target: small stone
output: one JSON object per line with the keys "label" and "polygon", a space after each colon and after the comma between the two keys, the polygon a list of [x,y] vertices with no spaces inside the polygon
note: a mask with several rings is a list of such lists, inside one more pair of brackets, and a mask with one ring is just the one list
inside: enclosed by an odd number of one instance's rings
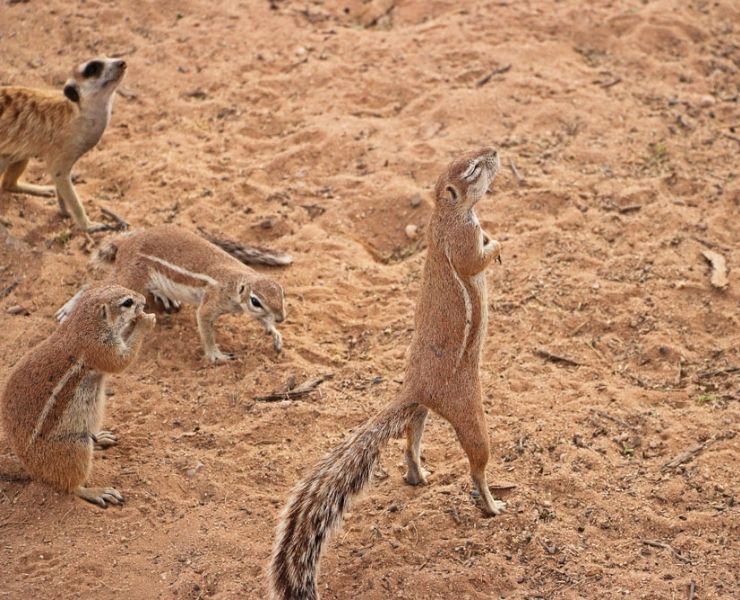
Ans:
{"label": "small stone", "polygon": [[419,194],[415,194],[415,195],[411,197],[410,202],[411,207],[413,208],[417,208],[421,205],[422,199],[420,195]]}
{"label": "small stone", "polygon": [[709,95],[703,95],[699,100],[699,106],[702,108],[707,108],[715,105],[716,100],[713,96]]}
{"label": "small stone", "polygon": [[20,305],[14,305],[7,308],[6,312],[11,315],[19,315],[26,316],[30,315],[30,311],[24,307]]}
{"label": "small stone", "polygon": [[415,224],[410,224],[406,226],[405,231],[406,236],[411,240],[416,240],[418,237],[418,228]]}
{"label": "small stone", "polygon": [[260,223],[260,227],[265,230],[270,229],[273,227],[273,220],[269,218],[264,220]]}

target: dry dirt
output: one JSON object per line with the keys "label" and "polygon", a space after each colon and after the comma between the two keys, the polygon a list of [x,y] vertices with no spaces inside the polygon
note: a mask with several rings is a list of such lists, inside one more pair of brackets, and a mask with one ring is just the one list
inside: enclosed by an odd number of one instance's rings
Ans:
{"label": "dry dirt", "polygon": [[[471,498],[466,460],[446,422],[432,417],[425,436],[424,460],[433,473],[428,487],[412,488],[402,483],[401,441],[384,450],[379,475],[326,548],[320,576],[322,599],[691,598],[701,599],[738,597],[738,397],[740,393],[738,109],[740,11],[733,0],[455,2],[451,0],[147,2],[0,1],[0,83],[60,87],[72,65],[97,54],[124,55],[130,67],[104,139],[76,168],[78,190],[94,219],[105,206],[128,218],[135,227],[171,222],[291,252],[296,263],[274,273],[286,287],[289,312],[281,357],[255,323],[236,317],[220,321],[221,346],[240,355],[234,364],[212,367],[201,358],[192,309],[162,319],[134,367],[111,380],[107,425],[122,438],[118,446],[96,455],[92,483],[114,485],[126,495],[126,507],[101,510],[26,479],[7,444],[0,436],[0,598],[265,598],[264,574],[278,512],[293,485],[324,452],[395,395],[402,375],[424,255],[423,240],[410,242],[403,229],[426,223],[434,178],[455,153],[489,143],[500,147],[506,167],[479,208],[482,224],[504,244],[504,261],[489,272],[491,316],[482,369],[493,454],[488,479],[517,486],[503,494],[510,510],[498,519],[484,519]],[[55,213],[55,201],[7,194],[0,200],[0,288],[20,282],[0,303],[0,387],[21,355],[55,329],[53,313],[86,279],[86,240]],[[334,375],[312,395],[295,402],[258,403],[252,397],[325,372]],[[722,253],[730,268],[728,289],[712,289],[704,249]],[[675,469],[660,470],[666,462],[705,439],[706,448]],[[572,359],[577,365],[547,360],[540,349]],[[508,167],[511,158],[524,181],[518,182]],[[44,179],[37,163],[28,178]],[[8,314],[18,304],[31,314]]]}

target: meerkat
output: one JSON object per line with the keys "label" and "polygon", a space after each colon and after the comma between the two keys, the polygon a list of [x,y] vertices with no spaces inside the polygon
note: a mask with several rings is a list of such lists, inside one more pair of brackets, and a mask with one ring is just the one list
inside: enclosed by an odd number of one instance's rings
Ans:
{"label": "meerkat", "polygon": [[18,362],[10,376],[1,399],[3,424],[10,444],[30,474],[64,492],[70,492],[102,507],[123,502],[123,497],[117,490],[107,487],[84,487],[91,470],[93,446],[105,448],[116,443],[115,435],[100,429],[104,411],[106,374],[122,372],[136,357],[146,335],[155,324],[155,316],[144,312],[145,297],[115,284],[87,289],[80,297],[74,310],[52,335],[30,351]]}
{"label": "meerkat", "polygon": [[[175,225],[161,225],[149,229],[117,235],[102,244],[92,262],[98,264],[113,263],[110,280],[146,295],[149,306],[165,312],[177,312],[184,303],[196,305],[197,326],[206,358],[214,363],[235,359],[235,354],[222,352],[215,342],[214,322],[222,315],[246,313],[257,319],[272,338],[276,352],[282,351],[282,336],[274,324],[283,322],[286,316],[283,288],[275,280],[261,275],[224,251],[198,235]],[[81,292],[77,293],[57,312],[57,318],[62,321],[73,308]]]}
{"label": "meerkat", "polygon": [[487,148],[465,155],[452,162],[438,180],[435,190],[435,205],[427,230],[428,251],[415,316],[415,330],[409,352],[404,382],[396,400],[370,419],[318,463],[313,472],[296,487],[280,518],[270,569],[270,587],[273,600],[318,600],[316,574],[323,545],[333,528],[337,526],[352,497],[359,493],[369,480],[380,451],[390,438],[406,434],[406,481],[413,485],[426,483],[426,474],[420,462],[422,432],[430,408],[452,424],[469,460],[471,475],[486,515],[499,515],[506,504],[493,498],[487,485],[485,471],[489,458],[489,439],[482,404],[479,362],[488,322],[485,271],[491,260],[500,256],[500,244],[483,231],[474,210],[475,205],[487,191],[499,168],[499,159],[496,150]]}
{"label": "meerkat", "polygon": [[[63,216],[72,216],[75,222],[83,231],[91,232],[109,229],[107,225],[90,221],[72,185],[71,170],[79,158],[98,143],[110,119],[114,93],[125,73],[127,64],[123,60],[101,57],[83,63],[74,70],[72,76],[65,84],[62,93],[19,87],[0,87],[0,172],[3,176],[0,190],[49,197],[57,195],[60,211]],[[40,186],[18,181],[30,159],[37,157],[41,159],[53,181],[54,186]]]}

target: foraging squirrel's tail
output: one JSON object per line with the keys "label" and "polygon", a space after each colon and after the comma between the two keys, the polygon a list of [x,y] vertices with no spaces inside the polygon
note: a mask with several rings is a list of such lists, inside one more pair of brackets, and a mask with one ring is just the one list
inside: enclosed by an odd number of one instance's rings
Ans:
{"label": "foraging squirrel's tail", "polygon": [[401,435],[417,409],[417,404],[399,399],[369,420],[319,462],[312,474],[298,485],[280,517],[270,570],[270,587],[272,600],[318,600],[316,581],[319,560],[323,545],[348,508],[351,500],[368,483],[380,452],[389,439]]}
{"label": "foraging squirrel's tail", "polygon": [[290,255],[277,251],[256,246],[250,246],[236,241],[215,237],[202,228],[198,228],[201,236],[211,243],[217,246],[243,263],[248,265],[257,264],[271,266],[286,266],[292,264],[294,258]]}

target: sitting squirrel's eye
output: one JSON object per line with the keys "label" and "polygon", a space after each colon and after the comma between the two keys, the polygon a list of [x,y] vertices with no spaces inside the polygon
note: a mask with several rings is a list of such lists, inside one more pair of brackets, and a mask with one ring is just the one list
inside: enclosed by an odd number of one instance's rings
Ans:
{"label": "sitting squirrel's eye", "polygon": [[127,308],[133,306],[134,304],[134,300],[131,298],[127,298],[122,302],[120,306]]}
{"label": "sitting squirrel's eye", "polygon": [[92,77],[96,77],[100,75],[103,69],[103,63],[100,61],[90,61],[85,67],[82,73],[83,77],[88,78]]}
{"label": "sitting squirrel's eye", "polygon": [[262,308],[262,305],[258,298],[252,295],[250,298],[250,302],[253,307],[258,308]]}

